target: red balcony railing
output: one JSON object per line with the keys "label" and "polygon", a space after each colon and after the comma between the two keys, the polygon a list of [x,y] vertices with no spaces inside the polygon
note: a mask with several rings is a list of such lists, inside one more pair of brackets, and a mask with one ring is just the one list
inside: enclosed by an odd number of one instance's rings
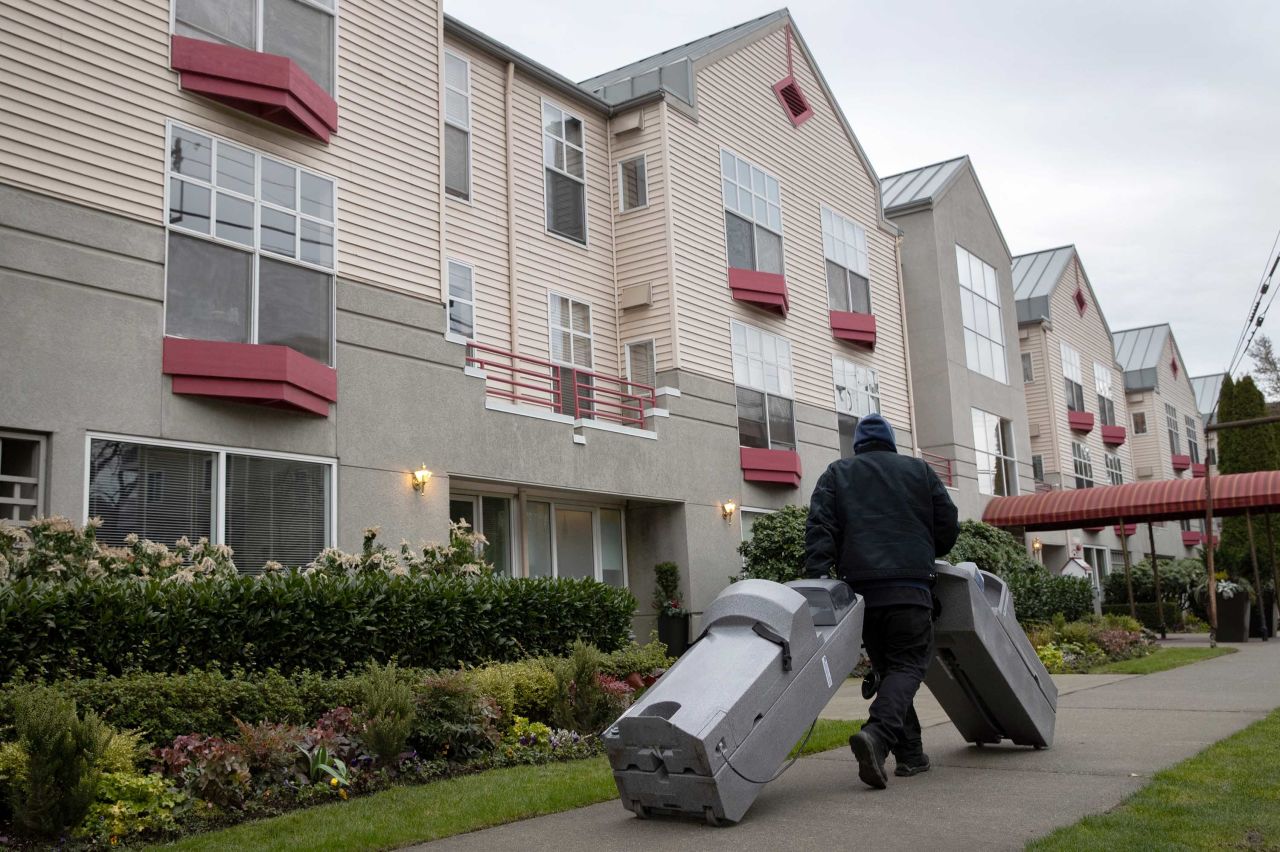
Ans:
{"label": "red balcony railing", "polygon": [[514,353],[484,344],[473,342],[467,344],[466,364],[485,371],[486,395],[517,404],[543,408],[579,419],[596,419],[639,428],[644,428],[646,411],[656,407],[656,388],[618,377],[554,363],[550,361]]}
{"label": "red balcony railing", "polygon": [[923,451],[921,451],[920,456],[935,472],[947,487],[953,487],[953,471],[952,460],[943,456]]}

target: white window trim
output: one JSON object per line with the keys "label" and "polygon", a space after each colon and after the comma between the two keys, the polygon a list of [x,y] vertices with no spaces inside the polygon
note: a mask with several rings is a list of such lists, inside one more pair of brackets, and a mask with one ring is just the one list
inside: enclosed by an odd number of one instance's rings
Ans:
{"label": "white window trim", "polygon": [[[34,504],[24,502],[17,498],[6,498],[6,502],[0,504],[6,508],[23,505],[34,505],[34,517],[42,517],[47,511],[45,502],[48,473],[48,434],[20,432],[0,429],[0,441],[7,439],[38,442],[39,447],[36,476],[33,483],[28,477],[5,476],[5,481],[9,483],[35,484],[35,495]],[[22,524],[21,521],[9,520],[9,523]],[[6,520],[1,516],[0,520]]]}
{"label": "white window trim", "polygon": [[[467,268],[470,272],[471,288],[471,300],[455,299],[449,290],[449,283],[447,279],[445,283],[446,313],[445,338],[450,342],[464,345],[479,338],[479,323],[476,294],[477,290],[475,268],[474,264],[454,258],[447,258],[446,265],[446,277],[449,273],[448,265],[456,265]],[[470,339],[453,331],[451,325],[450,305],[454,301],[472,305],[472,322],[473,334]]]}
{"label": "white window trim", "polygon": [[[445,124],[466,132],[467,136],[467,194],[465,198],[452,194],[445,190],[446,198],[462,204],[473,205],[475,192],[472,118],[474,107],[472,92],[472,64],[470,59],[455,50],[445,49],[441,62],[441,78],[446,95],[450,91],[463,95],[467,103],[467,121],[465,125],[449,119],[446,106],[441,104],[441,112]],[[447,81],[447,62],[450,57],[466,65],[467,87],[465,91],[449,85]]]}
{"label": "white window trim", "polygon": [[[1072,483],[1077,478],[1083,479],[1096,487],[1097,483],[1090,448],[1084,441],[1072,441],[1072,458],[1073,464]],[[1088,465],[1088,477],[1084,476],[1078,471],[1081,465]],[[1082,449],[1081,455],[1077,457],[1074,449],[1078,446]]]}
{"label": "white window trim", "polygon": [[[567,109],[557,102],[544,97],[540,101],[538,118],[539,124],[539,138],[538,155],[541,168],[544,201],[542,219],[545,234],[580,249],[590,248],[590,195],[588,149],[588,123],[581,115]],[[579,178],[545,163],[545,146],[546,132],[543,123],[543,112],[548,105],[560,110],[567,118],[574,118],[581,122],[582,130],[583,176]],[[580,182],[583,186],[583,240],[579,241],[550,230],[547,224],[547,214],[548,192],[546,173],[548,167],[573,180]]]}
{"label": "white window trim", "polygon": [[[1029,352],[1024,352],[1020,354],[1020,367],[1024,363],[1022,359],[1025,359],[1025,365],[1031,369],[1023,369],[1023,384],[1033,384],[1036,380],[1036,374],[1033,354]],[[1030,379],[1027,378],[1028,371],[1030,374]]]}
{"label": "white window trim", "polygon": [[[731,210],[724,205],[723,190],[724,177],[722,162],[725,153],[757,169],[777,183],[779,188],[778,202],[780,226],[776,231],[766,223],[759,222],[753,214],[749,220],[753,226],[761,227],[779,237],[782,243],[780,250],[782,266],[782,275],[786,277],[786,245],[787,241],[785,233],[786,219],[781,187],[783,182],[773,173],[756,164],[753,160],[739,155],[731,149],[721,145],[720,154],[716,167],[721,189],[720,205],[723,219],[724,214],[730,214],[745,218],[740,212]],[[753,245],[755,270],[759,271],[758,243],[753,237]],[[725,238],[725,253],[726,267],[728,267],[728,238],[726,229]],[[736,174],[733,182],[737,185]]]}
{"label": "white window trim", "polygon": [[520,508],[521,504],[517,493],[469,489],[465,489],[455,492],[451,491],[448,496],[449,501],[460,500],[468,500],[472,502],[474,516],[476,520],[473,531],[483,534],[484,526],[484,515],[483,502],[484,498],[508,500],[510,509],[511,525],[508,552],[508,563],[510,567],[510,576],[519,578],[522,574],[521,552],[523,529]]}
{"label": "white window trim", "polygon": [[[649,174],[647,164],[647,153],[643,152],[638,155],[628,156],[620,160],[617,165],[618,193],[618,214],[631,214],[646,209],[650,206],[650,196],[648,182]],[[628,208],[624,206],[625,192],[625,184],[623,166],[627,163],[638,159],[641,161],[644,177],[643,183],[645,200],[643,204]]]}
{"label": "white window trim", "polygon": [[214,476],[214,498],[210,542],[216,544],[225,544],[226,455],[236,455],[297,461],[322,465],[329,467],[328,496],[326,510],[326,546],[335,548],[338,513],[338,461],[334,458],[258,449],[153,438],[123,434],[88,431],[85,436],[84,453],[82,507],[82,523],[89,520],[91,449],[93,440],[117,441],[150,446],[214,453],[216,457]]}
{"label": "white window trim", "polygon": [[[248,253],[253,257],[249,327],[249,343],[258,343],[260,260],[265,258],[325,273],[330,276],[329,358],[326,364],[332,367],[336,362],[336,314],[338,266],[340,247],[339,207],[340,185],[336,178],[290,160],[179,121],[167,119],[161,219],[165,230],[164,251],[164,280],[162,316],[162,335],[168,335],[167,323],[169,252],[169,233],[175,233],[195,239],[200,239]],[[218,144],[227,144],[249,152],[254,157],[255,185],[253,197],[215,186],[217,164],[216,153],[211,150],[210,201],[210,232],[206,234],[168,223],[172,177],[203,186],[201,180],[171,173],[169,153],[175,128],[211,138]],[[285,210],[260,198],[261,168],[264,157],[332,182],[334,219],[331,223],[303,213],[300,208],[301,179],[297,180],[295,191],[296,210]],[[252,246],[216,236],[217,195],[220,191],[253,204]],[[286,257],[261,249],[260,211],[263,206],[297,216],[299,225],[295,239],[296,257]],[[302,260],[300,248],[303,220],[333,229],[333,267],[327,267]]]}
{"label": "white window trim", "polygon": [[1005,474],[1007,494],[1003,495],[996,495],[994,487],[995,471],[991,471],[992,479],[992,492],[983,491],[981,478],[978,479],[979,493],[985,496],[1016,496],[1020,493],[1018,478],[1018,461],[1016,455],[1016,447],[1013,434],[1013,420],[971,405],[971,428],[974,413],[982,414],[986,418],[994,418],[999,433],[998,437],[1003,446],[1003,453],[991,452],[978,447],[976,430],[974,435],[975,473],[980,477],[983,473],[978,464],[978,456],[989,456],[995,458],[997,466],[1007,461]]}
{"label": "white window trim", "polygon": [[955,243],[957,280],[960,291],[966,291],[981,302],[983,306],[992,305],[996,308],[1000,323],[998,340],[988,334],[982,334],[976,327],[970,328],[964,324],[962,311],[962,330],[971,333],[980,339],[999,349],[1000,361],[996,360],[993,353],[992,366],[993,374],[996,370],[996,364],[1000,363],[1004,366],[1005,377],[1003,381],[995,375],[986,373],[979,369],[980,363],[976,365],[969,363],[966,345],[966,366],[969,370],[1001,384],[1008,385],[1008,344],[1003,327],[1005,316],[1003,304],[999,301],[993,302],[987,296],[985,290],[985,280],[982,292],[964,284],[959,277],[959,265],[960,253],[976,261],[983,267],[991,269],[996,282],[997,291],[999,287],[999,279],[998,272],[993,265],[988,263],[980,256],[959,243]]}
{"label": "white window trim", "polygon": [[[1108,483],[1113,485],[1124,484],[1123,461],[1119,454],[1115,452],[1108,451],[1104,453],[1104,466],[1108,475]],[[1115,476],[1119,476],[1120,482],[1114,482]]]}
{"label": "white window trim", "polygon": [[[603,583],[603,562],[600,514],[601,510],[619,512],[622,541],[622,556],[623,582],[621,588],[629,588],[629,569],[626,542],[626,513],[624,507],[583,503],[576,503],[562,499],[540,496],[530,493],[523,502],[537,502],[549,504],[549,517],[551,549],[551,578],[559,578],[558,549],[556,514],[559,509],[574,511],[589,511],[592,516],[593,558],[593,580]],[[524,576],[522,565],[520,574]]]}
{"label": "white window trim", "polygon": [[[860,363],[852,359],[833,354],[832,359],[833,395],[836,413],[861,418],[881,411],[881,395],[879,391],[879,381],[878,372],[874,367]],[[867,413],[858,413],[854,410],[846,411],[842,409],[839,396],[839,384],[837,380],[842,374],[848,376],[851,367],[854,372],[861,370],[869,373],[872,381],[876,387],[876,392],[865,391],[861,388],[854,389],[846,388],[850,393],[851,398],[855,404],[859,395],[865,396],[875,404]],[[856,403],[852,408],[856,409]]]}
{"label": "white window trim", "polygon": [[624,355],[625,377],[629,383],[638,383],[632,374],[631,365],[631,348],[636,345],[649,344],[652,357],[655,380],[656,384],[657,370],[657,351],[656,338],[652,337],[635,339],[624,343]]}
{"label": "white window trim", "polygon": [[[853,218],[840,213],[831,205],[823,203],[820,206],[820,215],[819,226],[823,243],[824,267],[824,284],[826,276],[825,263],[830,262],[867,280],[868,311],[871,315],[875,314],[871,288],[870,263],[870,242],[866,228]],[[864,261],[864,268],[860,270],[827,255],[825,233],[822,228],[821,217],[822,213],[828,213],[835,220],[848,223],[861,233],[866,249],[865,258],[858,252],[856,246],[846,246],[848,250],[852,250],[855,256]],[[846,275],[845,287],[847,300],[852,307],[853,301],[850,283]],[[835,310],[835,306],[830,303],[830,289],[828,285],[827,292],[829,310]],[[832,237],[844,243],[843,237],[837,237],[833,231]]]}
{"label": "white window trim", "polygon": [[[328,8],[311,0],[298,0],[303,4],[332,15],[334,22],[332,29],[333,83],[332,97],[336,103],[339,99],[340,75],[340,42],[341,0],[333,0],[333,9]],[[262,46],[264,14],[262,0],[255,0],[255,52],[264,52]],[[169,31],[171,35],[176,34],[176,0],[170,0]],[[170,43],[170,65],[172,65],[172,48]]]}
{"label": "white window trim", "polygon": [[[594,339],[595,319],[592,303],[569,295],[549,290],[547,300],[548,360],[557,366],[590,373],[595,371],[594,350]],[[575,337],[587,339],[591,358],[591,365],[586,367],[572,363],[572,344]],[[572,330],[572,308],[575,303],[587,306],[589,314],[590,331],[585,334]],[[554,336],[556,331],[566,331],[571,335],[570,361],[560,361],[555,358]],[[568,327],[557,327],[552,325],[552,301],[557,298],[563,298],[569,301]]]}
{"label": "white window trim", "polygon": [[[769,445],[769,449],[773,449],[772,432],[768,410],[768,397],[775,396],[792,401],[792,428],[794,433],[796,420],[795,403],[796,395],[794,362],[791,342],[789,338],[765,330],[733,318],[730,322],[730,356],[733,366],[734,384],[735,388],[741,387],[763,394],[765,398],[764,417],[766,440]],[[767,381],[758,386],[754,385],[749,382],[739,383],[736,368],[736,356],[734,350],[733,334],[734,326],[741,326],[748,332],[752,330],[785,342],[787,346],[787,370],[790,375],[791,393],[775,392],[766,387]],[[795,445],[790,451],[798,453],[799,441],[798,436]],[[737,424],[737,402],[735,389],[735,425]]]}

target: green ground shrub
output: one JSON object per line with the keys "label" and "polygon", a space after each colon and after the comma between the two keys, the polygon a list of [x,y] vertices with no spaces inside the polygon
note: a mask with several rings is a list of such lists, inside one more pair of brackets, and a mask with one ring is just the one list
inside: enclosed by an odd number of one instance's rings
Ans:
{"label": "green ground shrub", "polygon": [[946,558],[951,563],[974,562],[980,569],[1001,576],[1009,586],[1018,620],[1024,623],[1051,619],[1055,614],[1062,614],[1068,621],[1080,618],[1092,611],[1092,590],[1088,580],[1053,575],[1029,556],[1023,543],[1008,532],[978,521],[961,521],[959,535],[956,544]]}
{"label": "green ground shrub", "polygon": [[[1190,605],[1192,592],[1206,578],[1206,569],[1203,562],[1195,557],[1175,560],[1160,559],[1159,566],[1162,598],[1167,601],[1172,600],[1182,609]],[[1135,602],[1154,604],[1156,599],[1153,574],[1150,559],[1145,559],[1131,567],[1131,572]],[[1128,597],[1123,565],[1113,565],[1103,584],[1104,598],[1107,604],[1128,604]]]}
{"label": "green ground shrub", "polygon": [[386,666],[370,666],[362,679],[361,698],[359,706],[363,740],[371,752],[384,764],[393,763],[407,748],[410,736],[414,729],[416,711],[414,689],[398,677],[394,663]]}
{"label": "green ground shrub", "polygon": [[805,534],[808,512],[806,506],[790,505],[772,513],[757,518],[752,527],[752,537],[740,543],[739,552],[744,557],[744,568],[736,579],[759,578],[783,583],[800,578],[803,573],[805,554]]}

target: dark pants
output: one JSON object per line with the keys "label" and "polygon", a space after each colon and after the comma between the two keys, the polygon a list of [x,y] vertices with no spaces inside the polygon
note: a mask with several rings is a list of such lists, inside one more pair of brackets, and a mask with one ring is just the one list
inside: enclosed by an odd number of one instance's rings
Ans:
{"label": "dark pants", "polygon": [[932,612],[921,606],[889,606],[866,609],[863,642],[874,669],[882,675],[879,687],[869,711],[869,720],[863,730],[869,731],[888,747],[899,761],[915,758],[922,754],[921,727],[913,705],[913,700],[933,656],[933,635]]}

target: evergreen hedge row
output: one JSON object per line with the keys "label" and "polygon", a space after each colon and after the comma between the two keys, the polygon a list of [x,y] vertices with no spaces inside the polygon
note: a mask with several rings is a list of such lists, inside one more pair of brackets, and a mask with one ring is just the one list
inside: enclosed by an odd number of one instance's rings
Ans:
{"label": "evergreen hedge row", "polygon": [[285,673],[304,670],[338,673],[368,662],[398,661],[405,666],[443,668],[541,655],[566,655],[577,638],[610,652],[626,643],[636,600],[630,592],[589,580],[480,578],[444,575],[409,577],[376,572],[339,575],[290,571],[258,576],[200,577],[185,582],[123,577],[54,582],[29,579],[0,583],[0,683],[16,677],[65,678],[136,671],[169,672],[233,665],[250,672],[274,669]]}

